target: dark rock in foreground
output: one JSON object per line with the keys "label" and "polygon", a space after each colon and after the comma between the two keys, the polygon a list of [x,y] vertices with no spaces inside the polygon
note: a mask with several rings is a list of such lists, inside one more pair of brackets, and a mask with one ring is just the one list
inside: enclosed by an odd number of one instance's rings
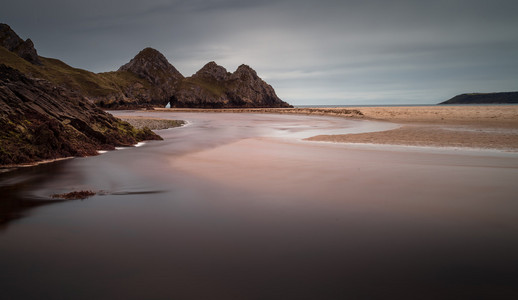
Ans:
{"label": "dark rock in foreground", "polygon": [[518,103],[518,92],[501,92],[497,93],[476,93],[464,94],[458,95],[446,101],[439,103],[440,104],[513,104]]}
{"label": "dark rock in foreground", "polygon": [[162,139],[148,129],[138,130],[126,123],[101,110],[78,93],[57,86],[45,80],[28,78],[18,71],[0,63],[0,129],[0,165],[21,164],[73,156],[81,156],[96,155],[99,150],[110,150],[118,146],[130,146],[142,140]]}

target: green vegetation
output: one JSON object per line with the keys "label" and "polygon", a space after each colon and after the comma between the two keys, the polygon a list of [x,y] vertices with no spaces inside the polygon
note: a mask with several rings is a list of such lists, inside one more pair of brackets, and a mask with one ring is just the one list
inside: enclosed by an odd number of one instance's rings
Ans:
{"label": "green vegetation", "polygon": [[194,88],[200,87],[211,94],[212,96],[219,97],[223,96],[229,89],[220,82],[213,80],[204,79],[198,78],[188,77],[183,80],[180,84],[180,90],[188,90]]}
{"label": "green vegetation", "polygon": [[45,79],[55,84],[64,86],[70,89],[78,91],[88,97],[108,97],[112,95],[119,95],[126,89],[130,88],[144,92],[145,90],[150,88],[150,84],[147,80],[140,78],[136,75],[128,71],[102,73],[98,74],[88,71],[72,67],[61,61],[56,59],[40,57],[43,66],[34,65],[18,56],[14,53],[0,46],[0,62],[32,77]]}
{"label": "green vegetation", "polygon": [[122,120],[130,124],[134,127],[138,129],[143,129],[147,128],[153,130],[158,130],[172,128],[181,126],[185,124],[185,122],[181,120],[156,119],[138,118],[124,118],[123,116]]}

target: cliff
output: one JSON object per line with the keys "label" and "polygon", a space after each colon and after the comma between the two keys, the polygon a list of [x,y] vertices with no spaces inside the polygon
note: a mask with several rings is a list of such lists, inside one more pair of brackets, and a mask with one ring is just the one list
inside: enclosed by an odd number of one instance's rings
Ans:
{"label": "cliff", "polygon": [[0,64],[0,129],[0,165],[21,164],[72,156],[79,156],[96,155],[98,150],[110,150],[118,146],[129,146],[146,139],[159,139],[161,138],[149,130],[138,130],[98,108],[85,98],[76,92],[68,90],[41,79],[33,79],[12,68]]}
{"label": "cliff", "polygon": [[511,104],[518,103],[518,92],[501,92],[497,93],[476,93],[464,94],[458,95],[446,101],[439,103],[440,104]]}
{"label": "cliff", "polygon": [[[128,63],[120,67],[116,73],[129,72],[145,80],[149,83],[148,94],[146,95],[147,99],[143,99],[143,102],[150,104],[164,106],[171,97],[175,94],[175,90],[178,84],[184,77],[175,67],[171,65],[163,55],[157,50],[150,48],[146,48],[140,52]],[[128,97],[135,96],[130,91],[126,90],[125,96]]]}
{"label": "cliff", "polygon": [[210,108],[269,107],[292,107],[277,97],[273,88],[257,76],[256,72],[248,66],[242,65],[233,73],[226,72],[226,69],[218,65],[214,62],[210,62],[192,76],[182,80],[170,102],[171,107]]}
{"label": "cliff", "polygon": [[24,41],[6,24],[0,24],[0,45],[10,51],[14,52],[20,57],[31,63],[31,64],[42,65],[35,48],[33,42],[29,39]]}
{"label": "cliff", "polygon": [[157,106],[164,106],[169,102],[178,107],[290,107],[287,103],[280,100],[275,94],[273,88],[260,79],[254,70],[243,65],[233,74],[226,74],[222,77],[216,73],[215,63],[210,63],[201,70],[191,77],[186,78],[157,50],[150,48],[145,48],[126,64],[122,66],[116,71],[97,74],[89,71],[71,67],[60,60],[38,56],[33,44],[29,39],[24,41],[8,26],[0,23],[0,63],[16,69],[30,77],[41,78],[58,85],[77,92],[103,108],[112,109],[122,108],[127,109]]}

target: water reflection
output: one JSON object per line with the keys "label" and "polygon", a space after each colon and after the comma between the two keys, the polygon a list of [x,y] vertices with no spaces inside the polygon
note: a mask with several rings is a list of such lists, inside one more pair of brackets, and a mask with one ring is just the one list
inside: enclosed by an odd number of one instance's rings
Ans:
{"label": "water reflection", "polygon": [[19,186],[8,195],[20,200],[48,199],[48,195],[82,189],[96,190],[98,195],[83,201],[71,201],[39,208],[28,217],[18,220],[0,234],[0,291],[9,299],[284,299],[417,299],[501,298],[517,296],[518,276],[518,204],[515,199],[518,162],[513,156],[396,151],[349,148],[338,145],[299,142],[296,138],[326,130],[357,130],[384,125],[317,117],[215,114],[165,114],[159,116],[191,120],[191,126],[161,131],[165,141],[147,143],[142,147],[110,152],[96,157],[74,159],[57,164],[41,166],[23,175],[2,176],[3,186]]}
{"label": "water reflection", "polygon": [[8,223],[24,216],[33,208],[43,205],[61,202],[48,196],[39,196],[31,194],[30,191],[44,185],[48,182],[53,181],[55,176],[64,170],[68,161],[57,161],[57,162],[30,167],[21,168],[8,172],[0,173],[0,193],[1,197],[0,206],[0,230],[5,229]]}

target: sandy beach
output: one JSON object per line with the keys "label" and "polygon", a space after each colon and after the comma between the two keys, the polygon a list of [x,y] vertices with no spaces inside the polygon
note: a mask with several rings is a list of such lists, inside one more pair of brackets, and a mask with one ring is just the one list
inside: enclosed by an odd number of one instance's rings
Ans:
{"label": "sandy beach", "polygon": [[355,134],[341,134],[319,135],[306,139],[312,141],[401,145],[422,146],[457,147],[492,149],[511,151],[518,151],[518,105],[489,105],[487,106],[424,106],[390,107],[307,108],[275,109],[262,108],[252,109],[228,109],[222,110],[200,109],[157,109],[158,112],[168,111],[175,112],[208,112],[231,113],[268,113],[318,115],[382,121],[399,124],[400,128],[387,131]]}
{"label": "sandy beach", "polygon": [[354,143],[366,143],[423,146],[460,147],[507,150],[518,151],[518,106],[514,105],[503,106],[450,106],[418,107],[379,107],[357,108],[366,118],[391,122],[401,124],[402,128],[381,132],[340,135],[322,135],[313,137],[308,140],[319,141]]}
{"label": "sandy beach", "polygon": [[491,127],[484,127],[477,124],[469,125],[424,125],[412,124],[402,126],[401,128],[380,132],[338,135],[320,135],[306,139],[312,141],[336,142],[345,143],[383,144],[394,145],[427,146],[439,147],[459,147],[489,149],[495,149],[511,151],[518,151],[518,129]]}

